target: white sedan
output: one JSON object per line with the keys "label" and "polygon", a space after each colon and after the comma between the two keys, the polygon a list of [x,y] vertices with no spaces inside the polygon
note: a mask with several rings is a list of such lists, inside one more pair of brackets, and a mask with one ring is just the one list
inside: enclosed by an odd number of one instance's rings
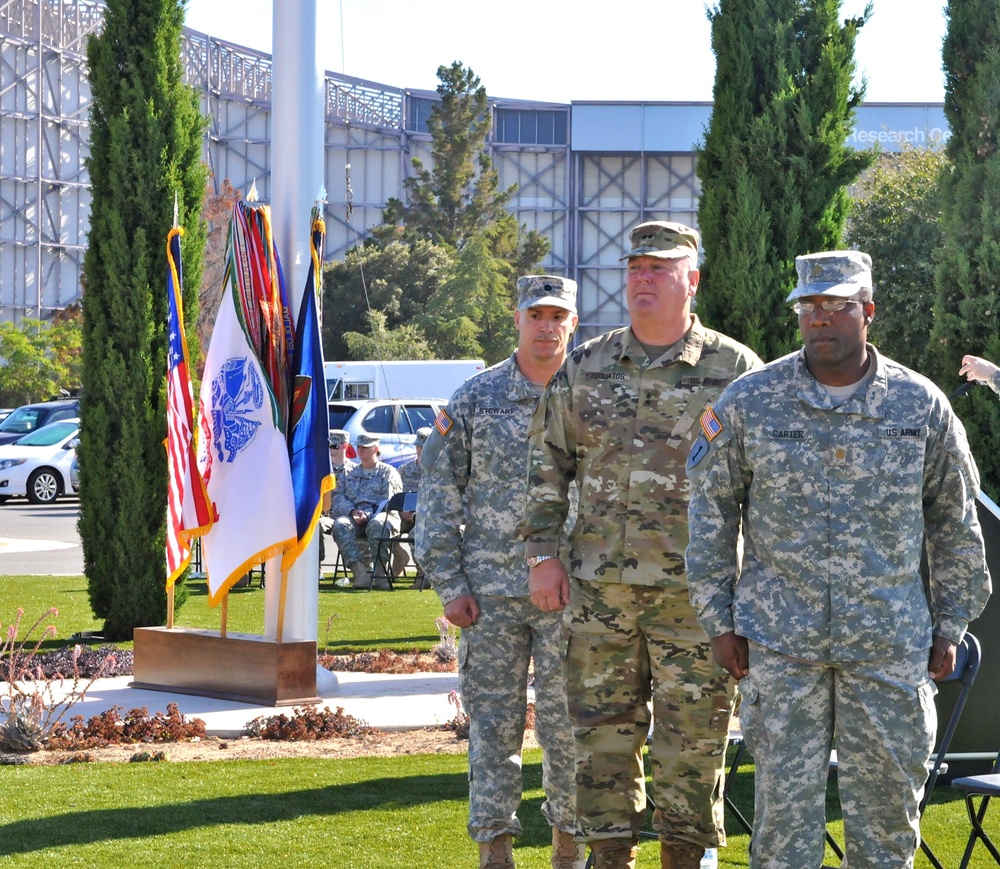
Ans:
{"label": "white sedan", "polygon": [[77,494],[69,473],[75,457],[75,449],[79,441],[80,420],[66,419],[43,426],[12,443],[0,445],[0,504],[13,496],[26,496],[32,504],[46,504],[54,502],[61,494]]}

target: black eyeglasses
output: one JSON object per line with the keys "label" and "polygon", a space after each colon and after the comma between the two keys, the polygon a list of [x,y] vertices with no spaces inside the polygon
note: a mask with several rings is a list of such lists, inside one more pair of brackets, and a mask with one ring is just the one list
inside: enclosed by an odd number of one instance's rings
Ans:
{"label": "black eyeglasses", "polygon": [[[830,313],[841,311],[849,304],[863,304],[859,301],[836,298],[823,299],[819,304],[823,311]],[[792,309],[799,315],[804,315],[813,313],[818,304],[810,301],[798,301],[792,304]]]}

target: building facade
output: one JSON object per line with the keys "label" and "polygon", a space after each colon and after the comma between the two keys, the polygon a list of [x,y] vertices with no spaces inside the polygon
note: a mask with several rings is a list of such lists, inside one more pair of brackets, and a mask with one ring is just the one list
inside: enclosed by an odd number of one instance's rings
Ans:
{"label": "building facade", "polygon": [[[580,341],[624,323],[622,244],[625,228],[644,219],[670,219],[696,225],[699,190],[693,150],[707,126],[712,104],[667,102],[578,102],[563,104],[491,99],[492,127],[489,145],[502,187],[519,186],[509,206],[522,224],[543,234],[552,243],[544,270],[573,277],[580,286]],[[0,0],[0,320],[43,319],[78,299],[91,200],[87,171],[90,95],[86,67],[86,38],[100,27],[104,4],[98,0]],[[327,72],[325,83],[325,150],[327,259],[340,259],[380,222],[386,199],[401,196],[413,156],[430,163],[430,141],[425,124],[437,93],[393,87]],[[217,193],[225,180],[244,195],[255,181],[262,201],[270,200],[270,132],[271,56],[185,29],[182,56],[186,81],[198,90],[209,123],[204,154]],[[849,140],[855,146],[898,150],[905,141],[918,146],[947,136],[942,104],[863,104]]]}

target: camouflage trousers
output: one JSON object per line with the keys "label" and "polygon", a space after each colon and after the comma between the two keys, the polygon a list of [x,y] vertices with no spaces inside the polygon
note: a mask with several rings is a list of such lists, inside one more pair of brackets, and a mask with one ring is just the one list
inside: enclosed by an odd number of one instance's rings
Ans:
{"label": "camouflage trousers", "polygon": [[[398,533],[399,521],[395,513],[391,518],[385,511],[372,516],[364,526],[356,526],[349,516],[338,517],[334,521],[331,533],[348,567],[359,561],[371,563],[375,542],[382,536],[393,536]],[[367,539],[372,554],[363,553],[359,539]]]}
{"label": "camouflage trousers", "polygon": [[927,775],[926,763],[934,744],[937,721],[934,699],[936,688],[927,673],[929,651],[885,656],[885,661],[827,665],[804,662],[751,643],[749,674],[740,681],[742,731],[755,762],[755,818],[750,867],[773,869],[798,869],[822,866],[824,850],[825,798],[831,748],[837,747],[838,783],[845,830],[846,860],[851,869],[884,869],[913,866],[920,836],[917,809]]}
{"label": "camouflage trousers", "polygon": [[470,718],[469,755],[469,834],[476,842],[487,842],[504,833],[521,835],[521,825],[515,813],[522,799],[521,755],[525,723],[529,661],[534,658],[535,733],[543,752],[543,788],[546,798],[540,809],[550,826],[575,833],[573,740],[567,715],[563,662],[565,635],[560,613],[541,613],[528,598],[477,596],[480,614],[475,624],[461,631],[459,650],[460,697]]}
{"label": "camouflage trousers", "polygon": [[725,843],[722,794],[726,746],[735,693],[733,681],[713,661],[709,641],[697,623],[686,589],[664,589],[656,587],[571,580],[571,601],[567,616],[570,635],[566,666],[569,713],[574,727],[577,761],[577,812],[586,839],[637,837],[645,811],[645,779],[642,750],[653,723],[649,753],[652,768],[653,826],[662,841],[678,840],[712,848]]}

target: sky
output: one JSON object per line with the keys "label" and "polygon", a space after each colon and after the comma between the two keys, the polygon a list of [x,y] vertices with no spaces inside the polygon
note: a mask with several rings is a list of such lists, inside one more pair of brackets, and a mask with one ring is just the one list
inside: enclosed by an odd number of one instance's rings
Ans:
{"label": "sky", "polygon": [[[583,101],[711,101],[715,63],[710,43],[710,28],[703,0],[671,0],[627,6],[631,17],[616,23],[609,12],[614,4],[583,4],[566,0],[507,0],[503,3],[474,0],[315,0],[320,34],[320,59],[325,69],[399,88],[435,90],[437,68],[457,60],[476,72],[490,97],[562,103]],[[859,71],[867,80],[866,102],[941,102],[945,98],[940,49],[946,26],[944,0],[873,0],[874,13],[859,35],[856,53]],[[186,26],[232,43],[270,52],[272,9],[295,0],[188,0]],[[860,14],[867,0],[842,0],[842,18]]]}

